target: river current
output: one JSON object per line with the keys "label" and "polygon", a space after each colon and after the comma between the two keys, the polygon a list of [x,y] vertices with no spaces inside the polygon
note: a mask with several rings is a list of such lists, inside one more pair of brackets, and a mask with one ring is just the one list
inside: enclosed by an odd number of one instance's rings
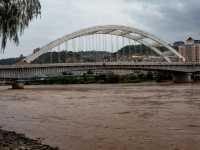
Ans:
{"label": "river current", "polygon": [[0,87],[0,126],[4,129],[24,134],[30,138],[39,139],[45,144],[58,147],[62,150],[153,150],[200,150],[200,84],[176,84],[166,83],[162,84],[152,83],[143,83],[141,84],[107,84],[71,85],[28,86],[23,90],[12,90],[5,86]]}

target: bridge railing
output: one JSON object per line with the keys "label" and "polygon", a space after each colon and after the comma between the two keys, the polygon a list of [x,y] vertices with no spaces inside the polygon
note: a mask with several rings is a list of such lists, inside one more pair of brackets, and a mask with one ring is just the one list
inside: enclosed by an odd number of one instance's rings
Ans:
{"label": "bridge railing", "polygon": [[120,61],[118,62],[102,62],[86,63],[62,63],[46,64],[26,64],[10,65],[0,65],[0,70],[5,69],[14,69],[21,68],[19,69],[28,68],[38,68],[42,67],[42,68],[46,67],[46,68],[50,67],[54,67],[71,66],[93,66],[110,65],[131,65],[138,66],[142,65],[151,66],[159,66],[157,65],[166,66],[183,65],[200,65],[200,63],[194,63],[186,62],[188,63],[176,62],[169,63],[167,62],[128,62]]}
{"label": "bridge railing", "polygon": [[18,65],[14,65],[0,66],[0,78],[12,78],[23,79],[29,77],[34,77],[51,74],[57,74],[55,73],[61,74],[68,71],[87,71],[91,69],[94,70],[123,70],[134,70],[141,69],[139,70],[162,71],[167,71],[188,72],[196,72],[200,71],[200,64],[198,63],[163,63],[165,62],[157,63],[148,63],[140,62],[142,63],[136,62],[100,62],[96,63],[77,63],[47,64],[34,64]]}

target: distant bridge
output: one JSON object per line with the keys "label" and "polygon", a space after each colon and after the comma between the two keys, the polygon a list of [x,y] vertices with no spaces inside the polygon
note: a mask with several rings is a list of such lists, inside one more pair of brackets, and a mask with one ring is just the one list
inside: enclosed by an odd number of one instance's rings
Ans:
{"label": "distant bridge", "polygon": [[[155,53],[159,56],[160,56],[167,62],[172,62],[172,61],[169,56],[157,47],[164,47],[169,52],[183,62],[185,61],[185,58],[180,54],[166,42],[155,36],[147,32],[140,30],[136,28],[124,26],[116,25],[105,25],[103,26],[96,26],[89,28],[83,29],[79,31],[69,34],[49,43],[49,44],[46,45],[42,47],[36,52],[24,59],[23,61],[26,62],[30,63],[36,59],[40,56],[48,52],[50,52],[55,48],[61,48],[59,47],[63,44],[67,44],[70,40],[72,40],[86,36],[90,36],[94,35],[94,37],[91,38],[93,39],[87,39],[86,44],[88,43],[90,48],[96,44],[96,42],[102,43],[104,46],[106,41],[101,41],[101,37],[95,37],[96,34],[97,35],[111,35],[111,39],[112,37],[113,35],[119,37],[121,37],[124,41],[124,38],[130,40],[137,42],[135,43],[144,45],[149,48]],[[113,39],[110,40],[110,46],[111,44],[113,48]],[[104,50],[108,50],[107,44],[105,45]],[[120,44],[118,40],[116,44]],[[73,51],[75,51],[75,49],[73,46]],[[82,49],[79,46],[79,50]],[[129,40],[129,45],[131,44]],[[80,42],[79,45],[81,45]],[[94,49],[93,47],[92,50]]]}
{"label": "distant bridge", "polygon": [[101,71],[122,70],[143,70],[150,71],[171,72],[174,76],[176,80],[181,80],[185,81],[190,80],[192,74],[195,73],[200,72],[200,64],[190,63],[144,63],[122,62],[110,62],[108,63],[100,62],[98,63],[78,63],[50,64],[34,64],[18,65],[0,66],[0,78],[3,79],[14,79],[16,80],[25,79],[37,77],[42,77],[45,75],[51,75],[60,74],[65,72],[82,71],[86,71],[91,70],[95,71],[97,70]]}
{"label": "distant bridge", "polygon": [[[0,66],[0,79],[5,80],[20,80],[51,75],[54,74],[58,74],[66,72],[81,71],[86,71],[90,70],[97,71],[128,70],[141,70],[150,71],[169,72],[173,75],[174,81],[184,81],[188,82],[192,81],[192,74],[200,72],[200,64],[192,63],[185,63],[185,58],[174,49],[170,44],[151,34],[147,32],[134,28],[125,26],[113,25],[107,25],[103,26],[97,26],[85,29],[69,34],[57,39],[42,47],[35,50],[33,54],[30,55],[21,61],[16,65],[10,65]],[[73,53],[88,51],[101,50],[106,53],[110,56],[102,57],[99,61],[98,59],[91,63],[92,62],[78,63],[82,60],[75,60],[76,63],[36,64],[29,64],[39,57],[46,53],[54,51],[56,48],[60,51],[64,44],[65,48],[64,49],[66,53],[70,51],[75,52]],[[154,53],[156,57],[163,58],[156,62],[152,61],[148,62],[144,61],[139,63],[134,60],[138,54],[138,48],[141,44],[147,47]],[[114,36],[115,36],[116,43],[113,43]],[[127,47],[128,51],[122,51]],[[143,47],[139,51],[144,51]],[[122,52],[118,53],[119,49]],[[145,58],[152,58],[152,56],[148,57]],[[176,61],[171,60],[175,58]],[[114,55],[116,57],[113,59]],[[70,42],[71,46],[69,47]],[[87,37],[84,39],[82,38]]]}

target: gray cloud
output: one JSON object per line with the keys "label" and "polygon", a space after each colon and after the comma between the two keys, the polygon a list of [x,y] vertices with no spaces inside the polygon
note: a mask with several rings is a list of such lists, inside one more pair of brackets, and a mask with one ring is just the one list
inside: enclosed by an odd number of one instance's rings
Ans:
{"label": "gray cloud", "polygon": [[61,0],[57,1],[53,0],[41,0],[42,6],[42,15],[41,19],[34,20],[21,38],[19,47],[17,47],[11,43],[9,43],[7,48],[5,54],[0,54],[0,58],[18,56],[21,54],[27,55],[31,53],[33,49],[44,45],[68,33],[87,27],[95,25],[110,24],[119,24],[131,26],[145,30],[154,34],[168,41],[172,42],[176,40],[183,40],[188,36],[192,36],[196,38],[200,38],[200,30],[199,32],[200,20],[199,12],[200,8],[200,0],[170,0],[166,1],[156,0],[75,0]]}
{"label": "gray cloud", "polygon": [[129,5],[137,5],[135,6],[140,7],[144,10],[140,12],[136,12],[130,8],[127,13],[132,17],[132,18],[137,20],[137,22],[142,22],[144,26],[145,26],[152,32],[170,41],[172,41],[186,38],[188,36],[193,36],[197,38],[199,38],[200,33],[199,29],[200,23],[200,14],[199,16],[200,8],[200,1],[196,0],[185,1],[181,0],[169,0],[166,2],[158,0],[154,0],[150,1],[140,0],[133,1],[125,0],[131,4]]}

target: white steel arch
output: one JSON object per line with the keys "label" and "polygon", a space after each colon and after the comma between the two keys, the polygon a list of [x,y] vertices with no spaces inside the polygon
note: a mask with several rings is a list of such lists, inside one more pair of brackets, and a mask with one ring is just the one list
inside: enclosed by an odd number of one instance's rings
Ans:
{"label": "white steel arch", "polygon": [[[58,39],[42,47],[41,47],[39,51],[31,55],[24,59],[25,62],[30,63],[43,54],[48,52],[52,50],[54,48],[62,44],[67,41],[80,37],[89,35],[98,34],[107,34],[119,36],[128,38],[129,39],[134,40],[145,45],[150,48],[156,53],[164,58],[167,62],[171,62],[170,58],[164,55],[159,49],[152,45],[150,45],[144,41],[142,40],[145,39],[150,39],[153,41],[166,48],[170,51],[176,56],[183,61],[185,61],[185,58],[180,54],[166,42],[155,36],[149,33],[132,27],[116,25],[106,25],[102,26],[96,26],[89,28],[83,29],[79,31],[69,34]],[[134,34],[138,35],[136,36],[132,35]]]}

